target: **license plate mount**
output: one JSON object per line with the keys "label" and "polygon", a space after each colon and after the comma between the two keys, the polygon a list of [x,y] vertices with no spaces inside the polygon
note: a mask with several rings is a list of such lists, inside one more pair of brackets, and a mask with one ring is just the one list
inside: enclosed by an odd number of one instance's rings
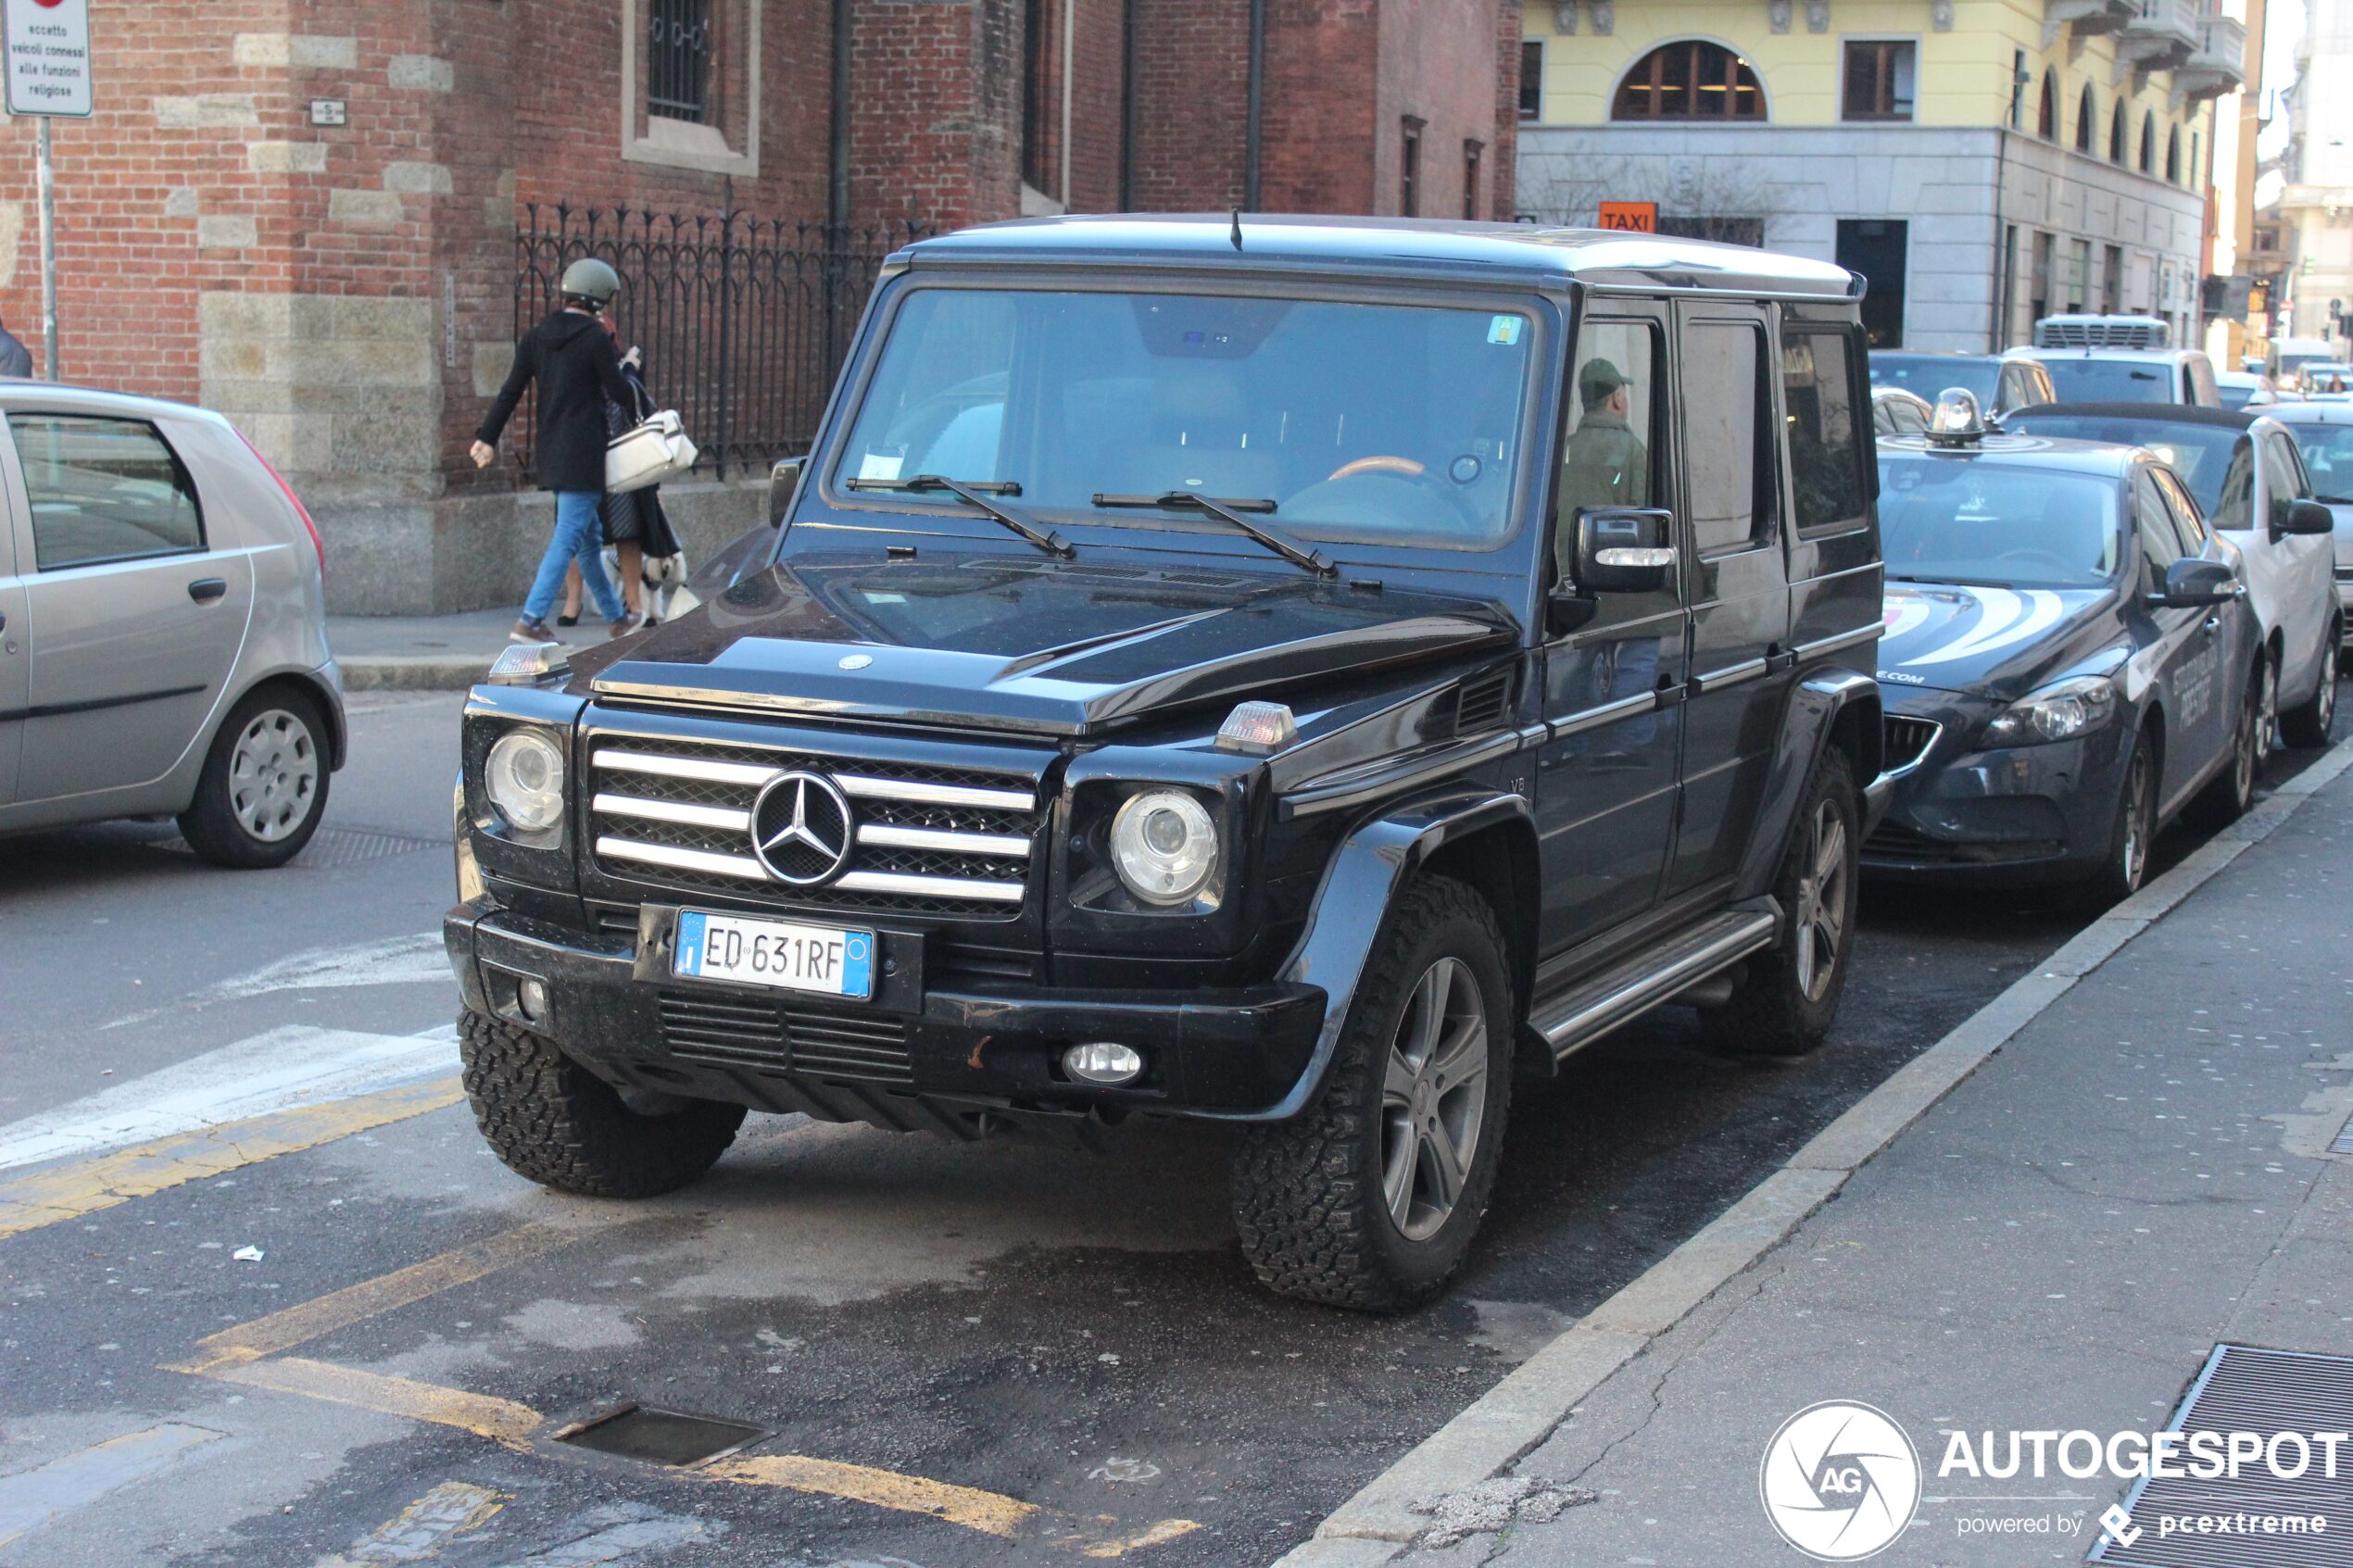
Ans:
{"label": "license plate mount", "polygon": [[743,985],[861,1001],[872,1000],[880,941],[872,930],[816,922],[683,909],[678,915],[672,947],[671,973],[677,978]]}

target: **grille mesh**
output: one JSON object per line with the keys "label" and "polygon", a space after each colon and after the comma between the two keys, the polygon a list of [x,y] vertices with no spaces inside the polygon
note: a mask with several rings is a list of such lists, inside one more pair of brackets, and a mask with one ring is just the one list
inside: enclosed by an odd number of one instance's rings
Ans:
{"label": "grille mesh", "polygon": [[1941,731],[1941,726],[1932,721],[1890,714],[1884,721],[1884,766],[1890,771],[1916,765],[1922,759]]}
{"label": "grille mesh", "polygon": [[790,1010],[749,997],[691,995],[664,990],[658,998],[663,1043],[674,1056],[702,1064],[903,1085],[913,1081],[904,1023],[884,1015],[849,1016]]}

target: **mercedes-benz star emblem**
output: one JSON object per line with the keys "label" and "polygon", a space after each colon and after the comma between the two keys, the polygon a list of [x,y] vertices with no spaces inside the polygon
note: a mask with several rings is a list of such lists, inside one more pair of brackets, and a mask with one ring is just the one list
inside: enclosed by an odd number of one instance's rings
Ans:
{"label": "mercedes-benz star emblem", "polygon": [[751,812],[751,838],[756,856],[774,876],[789,885],[809,886],[826,882],[838,873],[849,857],[856,832],[848,800],[830,779],[812,772],[790,771],[769,782],[756,800]]}

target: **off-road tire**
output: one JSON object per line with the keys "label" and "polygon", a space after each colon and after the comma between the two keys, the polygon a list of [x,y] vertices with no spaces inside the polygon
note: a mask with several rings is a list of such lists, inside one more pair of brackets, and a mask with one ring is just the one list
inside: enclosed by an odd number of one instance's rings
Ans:
{"label": "off-road tire", "polygon": [[2311,698],[2281,714],[2281,730],[2286,745],[2296,749],[2318,749],[2331,745],[2335,708],[2340,647],[2344,629],[2341,621],[2333,617],[2324,635],[2321,680]]}
{"label": "off-road tire", "polygon": [[2259,779],[2263,764],[2261,694],[2270,666],[2267,659],[2259,659],[2251,671],[2233,734],[2232,753],[2223,769],[2200,789],[2183,814],[2191,826],[2205,832],[2218,831],[2238,821],[2252,805],[2256,782]]}
{"label": "off-road tire", "polygon": [[[233,706],[215,734],[191,802],[177,819],[182,836],[199,857],[209,863],[230,869],[271,869],[290,861],[309,843],[323,815],[331,780],[330,734],[315,698],[289,685],[274,684],[252,691]],[[307,816],[280,838],[259,839],[240,822],[233,797],[234,756],[240,737],[258,717],[274,710],[290,715],[306,732],[314,781]]]}
{"label": "off-road tire", "polygon": [[[1703,1037],[1714,1050],[1735,1057],[1786,1058],[1805,1055],[1819,1046],[1834,1021],[1852,960],[1860,874],[1860,805],[1850,765],[1843,753],[1833,749],[1822,755],[1800,803],[1772,893],[1792,928],[1778,947],[1750,958],[1728,1004],[1700,1012]],[[1800,972],[1799,922],[1804,919],[1805,891],[1814,847],[1813,825],[1826,807],[1844,828],[1843,870],[1832,897],[1841,903],[1831,972],[1816,995]]]}
{"label": "off-road tire", "polygon": [[2085,905],[2103,909],[2137,892],[2145,879],[2151,847],[2156,836],[2159,780],[2158,760],[2154,738],[2145,723],[2137,733],[2120,789],[2108,853],[2083,886]]}
{"label": "off-road tire", "polygon": [[[1491,906],[1469,886],[1448,877],[1420,879],[1392,904],[1363,971],[1333,1061],[1315,1099],[1293,1120],[1248,1128],[1235,1149],[1231,1177],[1232,1203],[1243,1250],[1263,1284],[1279,1294],[1346,1309],[1379,1312],[1403,1311],[1434,1298],[1461,1265],[1484,1213],[1501,1160],[1519,1011],[1504,963],[1505,942]],[[1488,1021],[1483,1117],[1458,1198],[1442,1225],[1425,1241],[1409,1240],[1391,1218],[1381,1189],[1382,1088],[1392,1043],[1419,978],[1440,959],[1458,959],[1476,980]]]}
{"label": "off-road tire", "polygon": [[525,1028],[468,1010],[459,1019],[464,1086],[482,1134],[502,1162],[521,1176],[557,1190],[587,1197],[641,1199],[674,1190],[703,1175],[731,1144],[747,1110],[739,1106],[698,1099],[668,1115],[645,1115],[628,1109],[612,1087],[567,1057],[552,1041]]}

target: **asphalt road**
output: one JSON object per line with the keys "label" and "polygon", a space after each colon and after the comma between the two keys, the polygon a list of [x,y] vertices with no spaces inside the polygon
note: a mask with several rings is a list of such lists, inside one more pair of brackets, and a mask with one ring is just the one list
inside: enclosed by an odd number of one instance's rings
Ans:
{"label": "asphalt road", "polygon": [[[1857,961],[1833,1042],[1801,1063],[1732,1064],[1702,1051],[1691,1015],[1667,1012],[1571,1060],[1559,1082],[1515,1105],[1503,1175],[1474,1263],[1444,1303],[1403,1320],[1368,1320],[1274,1299],[1256,1288],[1229,1235],[1222,1132],[1131,1124],[1110,1158],[1005,1143],[969,1147],[760,1117],[710,1180],[670,1199],[628,1207],[562,1198],[528,1186],[489,1158],[446,1086],[454,992],[437,959],[456,698],[380,697],[354,704],[355,750],[309,864],[261,875],[213,872],[173,846],[170,825],[119,824],[0,843],[0,1047],[11,1071],[0,1082],[0,1564],[998,1564],[1128,1554],[1156,1565],[1263,1562],[1536,1348],[1720,1210],[1826,1122],[2062,942],[2083,917],[2026,896],[1926,897],[1869,889]],[[563,1426],[632,1400],[755,1427],[740,1455],[689,1474],[555,1440]],[[40,1138],[90,1140],[59,1166],[23,1163]],[[226,1108],[253,1119],[231,1135],[184,1131]]]}

